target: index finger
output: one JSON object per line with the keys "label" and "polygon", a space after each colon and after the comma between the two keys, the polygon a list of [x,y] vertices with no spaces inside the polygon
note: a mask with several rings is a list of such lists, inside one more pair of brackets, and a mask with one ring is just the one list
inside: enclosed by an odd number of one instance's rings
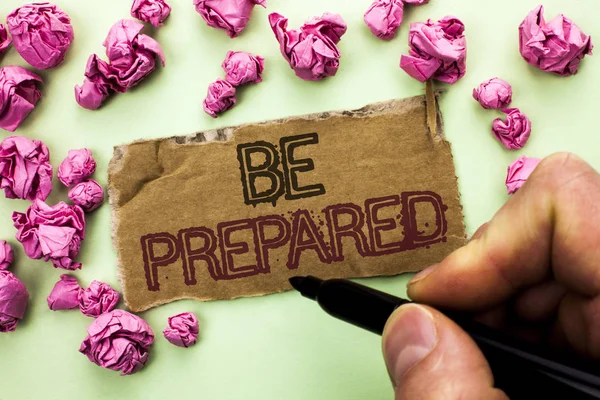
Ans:
{"label": "index finger", "polygon": [[439,306],[468,310],[485,309],[503,302],[525,288],[552,277],[568,289],[582,295],[591,296],[600,294],[600,176],[592,167],[576,156],[566,153],[560,153],[549,157],[541,162],[522,189],[511,198],[491,220],[483,233],[463,247],[454,252],[438,265],[419,274],[409,283],[408,294],[413,300]]}

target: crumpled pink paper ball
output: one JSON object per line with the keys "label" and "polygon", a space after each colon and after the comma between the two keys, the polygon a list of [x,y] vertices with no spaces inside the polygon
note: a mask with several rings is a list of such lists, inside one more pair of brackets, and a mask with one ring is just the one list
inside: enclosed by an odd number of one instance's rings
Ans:
{"label": "crumpled pink paper ball", "polygon": [[120,297],[119,293],[108,284],[94,280],[89,287],[81,292],[79,299],[79,303],[80,311],[86,316],[95,318],[114,309],[119,301]]}
{"label": "crumpled pink paper ball", "polygon": [[194,5],[196,10],[202,17],[206,21],[207,25],[211,27],[225,30],[229,37],[233,38],[237,36],[242,32],[249,22],[252,11],[255,5],[259,5],[266,8],[266,0],[194,0]]}
{"label": "crumpled pink paper ball", "polygon": [[430,0],[375,0],[364,14],[364,21],[374,35],[384,40],[390,40],[394,38],[396,31],[402,23],[405,4],[416,5],[421,5],[426,3]]}
{"label": "crumpled pink paper ball", "polygon": [[56,283],[51,292],[47,298],[48,307],[53,311],[74,309],[79,307],[79,301],[82,290],[75,278],[69,275],[64,274],[60,276],[60,280]]}
{"label": "crumpled pink paper ball", "polygon": [[52,167],[49,162],[49,150],[41,141],[33,140],[20,136],[11,136],[4,139],[0,144],[0,188],[4,189],[6,198],[15,198],[33,200],[37,199],[44,200],[48,197],[52,189]]}
{"label": "crumpled pink paper ball", "polygon": [[217,118],[217,114],[224,112],[234,107],[236,103],[236,88],[225,80],[219,79],[218,80],[210,84],[208,88],[207,95],[203,103],[204,111],[213,118]]}
{"label": "crumpled pink paper ball", "polygon": [[513,194],[519,190],[524,184],[528,178],[542,160],[538,158],[529,158],[525,156],[522,156],[514,162],[508,167],[506,181],[506,185],[508,194]]}
{"label": "crumpled pink paper ball", "polygon": [[106,48],[107,62],[100,59],[95,55],[91,55],[86,66],[85,77],[82,86],[75,85],[75,97],[78,104],[87,109],[94,110],[100,107],[106,98],[114,92],[124,93],[136,85],[155,69],[157,57],[165,66],[165,59],[161,46],[152,38],[139,32],[145,27],[139,22],[129,20],[119,20],[111,29],[103,44]]}
{"label": "crumpled pink paper ball", "polygon": [[38,86],[44,83],[39,76],[19,66],[7,66],[0,69],[0,128],[14,132],[33,110],[41,96]]}
{"label": "crumpled pink paper ball", "polygon": [[104,191],[101,185],[93,180],[89,180],[77,184],[69,190],[68,195],[69,199],[75,204],[80,206],[85,212],[90,212],[98,208],[104,202]]}
{"label": "crumpled pink paper ball", "polygon": [[529,139],[531,131],[531,123],[527,116],[521,112],[518,108],[511,108],[502,110],[507,116],[506,122],[499,118],[493,121],[492,132],[501,143],[509,150],[516,150],[522,148]]}
{"label": "crumpled pink paper ball", "polygon": [[11,245],[4,240],[0,240],[0,270],[7,270],[14,261],[14,253]]}
{"label": "crumpled pink paper ball", "polygon": [[104,314],[94,320],[87,330],[88,335],[81,344],[79,351],[88,357],[90,361],[104,368],[121,371],[121,375],[133,374],[141,369],[147,361],[149,355],[148,351],[154,340],[154,335],[149,325],[141,318],[125,311],[118,309]]}
{"label": "crumpled pink paper ball", "polygon": [[277,13],[273,13],[268,16],[271,27],[280,45],[281,53],[300,79],[315,81],[330,76],[334,76],[337,72],[341,55],[337,46],[341,38],[345,34],[347,27],[342,17],[336,14],[326,13],[319,17],[315,17],[307,22],[299,29],[287,30],[288,19]]}
{"label": "crumpled pink paper ball", "polygon": [[410,28],[409,35],[409,54],[401,57],[400,66],[408,75],[422,82],[432,79],[451,84],[456,82],[466,74],[466,58],[467,52],[464,31],[464,24],[455,17],[448,16],[435,23],[429,20],[425,23],[413,23]]}
{"label": "crumpled pink paper ball", "polygon": [[50,260],[56,268],[71,270],[80,269],[82,264],[73,260],[79,253],[81,243],[84,239],[85,225],[84,213],[80,206],[73,206],[60,202],[54,206],[50,206],[37,198],[25,213],[14,212],[12,218],[17,231],[16,238],[22,244],[27,256],[33,259],[39,259],[43,257],[45,261]]}
{"label": "crumpled pink paper ball", "polygon": [[473,98],[479,102],[484,109],[503,109],[508,107],[512,100],[512,88],[510,84],[499,78],[493,78],[480,84],[479,87],[473,90]]}
{"label": "crumpled pink paper ball", "polygon": [[55,5],[46,2],[25,4],[7,16],[7,25],[13,39],[14,46],[23,59],[35,68],[44,70],[58,66],[64,59],[74,37],[73,29],[68,15]]}
{"label": "crumpled pink paper ball", "polygon": [[396,31],[402,22],[403,16],[404,0],[375,0],[367,10],[364,15],[364,21],[374,35],[383,40],[390,40],[394,38]]}
{"label": "crumpled pink paper ball", "polygon": [[239,86],[245,84],[262,82],[262,74],[264,70],[264,59],[259,56],[253,56],[252,54],[245,52],[240,52],[228,51],[228,52],[222,66],[226,74],[225,79],[234,86]]}
{"label": "crumpled pink paper ball", "polygon": [[116,92],[118,87],[115,82],[112,82],[110,78],[109,64],[94,54],[89,57],[86,65],[85,76],[82,86],[76,85],[74,89],[76,102],[82,107],[89,110],[93,110],[98,109],[110,94]]}
{"label": "crumpled pink paper ball", "polygon": [[115,80],[118,86],[117,91],[124,92],[136,85],[154,70],[157,57],[165,66],[165,58],[161,47],[159,43],[149,36],[140,33],[144,27],[141,23],[131,20],[123,19],[114,24],[103,44],[106,48],[106,54],[109,61],[109,77]]}
{"label": "crumpled pink paper ball", "polygon": [[8,47],[9,47],[12,42],[12,38],[9,35],[7,30],[4,25],[0,23],[0,57],[4,52]]}
{"label": "crumpled pink paper ball", "polygon": [[23,318],[27,306],[29,295],[25,286],[11,271],[0,270],[0,332],[11,332],[15,330],[19,320]]}
{"label": "crumpled pink paper ball", "polygon": [[543,16],[544,7],[540,5],[530,12],[519,27],[520,45],[520,52],[523,58],[530,64],[541,69],[542,71],[551,72],[561,76],[567,76],[576,74],[581,60],[587,55],[591,55],[593,47],[590,36],[586,35],[573,21],[561,14],[547,24]]}
{"label": "crumpled pink paper ball", "polygon": [[188,347],[193,345],[197,342],[199,330],[199,323],[197,318],[194,313],[186,312],[168,318],[168,326],[163,331],[164,337],[171,343],[180,347]]}
{"label": "crumpled pink paper ball", "polygon": [[171,7],[163,0],[134,0],[131,10],[131,16],[142,21],[151,23],[155,27],[163,26],[163,23],[169,15],[171,11]]}
{"label": "crumpled pink paper ball", "polygon": [[96,163],[92,155],[92,151],[86,148],[78,149],[69,150],[67,157],[63,160],[58,169],[58,178],[65,186],[69,187],[75,184],[82,182],[90,177],[96,171]]}

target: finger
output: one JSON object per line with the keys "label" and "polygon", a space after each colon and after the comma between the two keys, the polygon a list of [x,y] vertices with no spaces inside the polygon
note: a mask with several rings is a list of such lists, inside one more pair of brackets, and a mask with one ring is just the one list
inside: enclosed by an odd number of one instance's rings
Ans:
{"label": "finger", "polygon": [[487,223],[482,224],[476,231],[471,238],[471,240],[475,240],[481,237],[487,228],[489,222],[485,222]]}
{"label": "finger", "polygon": [[581,354],[594,358],[600,359],[600,320],[598,317],[600,314],[600,297],[590,298],[580,296],[569,293],[564,297],[559,307],[558,318],[561,333],[570,345]]}
{"label": "finger", "polygon": [[536,285],[524,291],[508,303],[504,303],[494,308],[485,311],[475,316],[477,321],[493,328],[507,330],[513,333],[519,333],[519,328],[529,328],[533,322],[539,329],[539,324],[549,322],[554,322],[558,312],[559,305],[566,292],[564,288],[554,281],[549,280]]}
{"label": "finger", "polygon": [[563,328],[559,322],[555,321],[549,332],[547,339],[548,343],[554,348],[560,351],[566,352],[567,351],[573,351],[573,349],[570,345],[567,339]]}
{"label": "finger", "polygon": [[540,323],[532,323],[521,319],[516,316],[513,309],[506,304],[480,314],[473,317],[476,321],[496,329],[510,336],[525,339],[531,342],[538,342],[547,340],[549,334],[545,330],[546,326],[549,330],[553,326],[548,323],[544,324]]}
{"label": "finger", "polygon": [[475,320],[490,327],[494,328],[499,329],[506,326],[507,315],[508,315],[507,305],[502,305],[486,311],[475,316]]}
{"label": "finger", "polygon": [[449,399],[507,399],[504,393],[493,387],[493,377],[488,364],[478,347],[469,336],[452,321],[437,311],[425,306],[411,304],[400,307],[389,319],[384,330],[382,343],[384,355],[390,376],[395,387],[396,399]]}
{"label": "finger", "polygon": [[597,266],[597,261],[600,257],[600,247],[595,242],[600,235],[600,213],[589,212],[596,209],[600,196],[600,175],[581,159],[569,154],[557,154],[542,161],[523,188],[506,203],[493,218],[480,237],[457,250],[434,268],[425,270],[409,282],[408,295],[417,301],[439,306],[471,310],[484,310],[501,303],[525,288],[548,279],[553,276],[568,289],[588,295],[600,293],[600,270]]}
{"label": "finger", "polygon": [[516,315],[520,318],[529,322],[541,322],[549,320],[556,317],[559,305],[565,295],[566,290],[563,286],[552,280],[548,280],[532,287],[520,294],[514,301],[514,310]]}

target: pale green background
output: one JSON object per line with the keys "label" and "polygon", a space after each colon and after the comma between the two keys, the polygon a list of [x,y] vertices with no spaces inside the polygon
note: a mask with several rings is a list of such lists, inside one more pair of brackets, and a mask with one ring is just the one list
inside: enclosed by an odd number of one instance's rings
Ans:
{"label": "pale green background", "polygon": [[[522,154],[541,157],[557,151],[573,151],[600,168],[598,127],[599,58],[587,57],[576,77],[562,78],[540,72],[526,64],[518,53],[518,25],[538,0],[437,0],[418,8],[408,7],[399,36],[389,43],[374,38],[361,20],[371,0],[269,0],[268,11],[257,7],[246,31],[233,41],[222,32],[208,28],[195,12],[190,0],[171,0],[173,11],[165,26],[153,33],[165,50],[167,65],[129,93],[117,96],[95,113],[80,108],[73,98],[73,86],[82,82],[87,57],[92,53],[104,54],[101,44],[112,23],[129,15],[130,0],[61,0],[57,3],[71,16],[76,38],[63,65],[53,70],[40,72],[45,81],[43,101],[16,133],[41,140],[48,144],[55,169],[70,148],[91,147],[98,162],[97,180],[106,185],[106,172],[113,146],[137,139],[190,133],[200,130],[327,110],[361,107],[367,103],[422,94],[423,86],[398,68],[400,54],[407,51],[408,23],[453,14],[465,21],[469,55],[467,76],[448,90],[441,101],[447,137],[452,142],[468,233],[487,220],[508,198],[503,184],[507,165]],[[142,313],[157,334],[148,365],[138,374],[126,377],[94,365],[76,351],[91,320],[78,312],[50,312],[44,300],[61,273],[48,263],[27,259],[15,239],[10,214],[27,209],[27,201],[0,199],[0,237],[9,239],[17,251],[16,274],[24,281],[31,295],[26,317],[14,333],[0,335],[0,399],[160,399],[181,398],[220,399],[390,399],[393,395],[380,353],[380,338],[332,319],[294,292],[257,298],[206,303],[181,301]],[[282,58],[267,21],[267,13],[276,11],[289,17],[292,28],[300,25],[306,18],[328,11],[340,13],[350,26],[340,45],[342,58],[338,76],[316,83],[298,80]],[[490,133],[491,122],[500,113],[482,110],[471,97],[471,91],[480,81],[499,75],[514,85],[514,103],[531,117],[534,132],[524,151],[512,152],[503,149]],[[252,51],[266,57],[265,82],[240,90],[237,107],[215,121],[202,112],[201,105],[208,83],[223,75],[220,65],[228,49]],[[117,286],[116,255],[110,244],[110,208],[106,205],[88,217],[88,227],[81,257],[84,267],[75,274],[84,286],[95,278]],[[600,39],[599,0],[546,0],[548,18],[562,12],[577,22],[587,33]],[[185,311],[195,311],[201,322],[201,338],[197,346],[184,350],[168,344],[161,334],[168,316]],[[402,295],[407,277],[367,280],[367,284]],[[23,2],[19,0],[0,0],[0,20]],[[66,190],[56,180],[49,204],[66,199]],[[0,65],[26,65],[12,48]]]}

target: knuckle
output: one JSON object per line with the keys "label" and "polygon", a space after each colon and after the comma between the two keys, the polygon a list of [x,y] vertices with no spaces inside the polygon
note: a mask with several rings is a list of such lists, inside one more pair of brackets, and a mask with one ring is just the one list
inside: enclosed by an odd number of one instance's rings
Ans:
{"label": "knuckle", "polygon": [[561,170],[567,167],[583,167],[588,165],[583,159],[576,155],[572,153],[568,152],[557,152],[547,157],[540,163],[539,168],[542,169],[549,169],[553,170],[557,169]]}
{"label": "knuckle", "polygon": [[551,155],[542,160],[536,169],[539,175],[544,175],[557,176],[572,174],[576,171],[588,170],[592,168],[581,158],[573,153],[565,152],[559,152]]}
{"label": "knuckle", "polygon": [[600,359],[600,297],[598,297],[588,302],[584,307],[583,313],[585,328],[585,338],[584,342],[587,355],[588,355],[595,359]]}
{"label": "knuckle", "polygon": [[565,188],[573,189],[574,186],[579,187],[587,186],[591,183],[600,184],[600,175],[584,160],[575,154],[567,152],[559,152],[551,155],[545,158],[538,166],[532,175],[531,179],[541,191],[554,194],[564,191]]}

